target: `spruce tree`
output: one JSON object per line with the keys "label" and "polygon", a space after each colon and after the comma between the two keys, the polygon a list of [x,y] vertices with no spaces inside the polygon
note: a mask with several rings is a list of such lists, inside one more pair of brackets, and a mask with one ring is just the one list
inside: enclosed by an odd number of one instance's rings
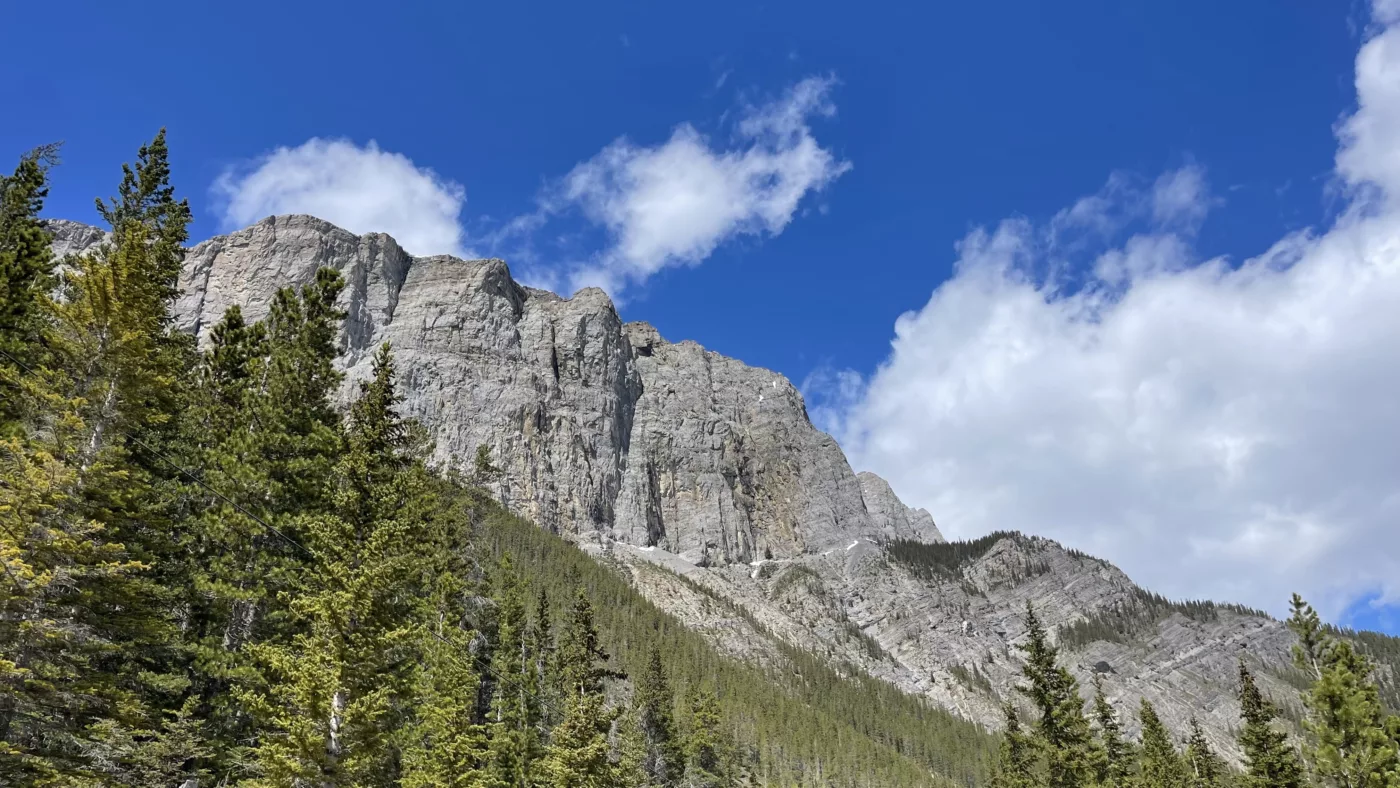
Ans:
{"label": "spruce tree", "polygon": [[990,782],[991,788],[1035,788],[1038,783],[1035,774],[1035,744],[1022,729],[1019,716],[1014,705],[1007,703],[1004,707],[1006,727],[1002,740],[999,760]]}
{"label": "spruce tree", "polygon": [[608,656],[601,646],[593,619],[592,604],[581,586],[576,594],[569,621],[560,634],[555,663],[559,678],[558,694],[563,704],[563,718],[554,728],[539,771],[545,785],[555,788],[600,788],[614,785],[616,780],[615,767],[610,758],[609,731],[618,714],[605,708],[604,681],[611,673],[605,667]]}
{"label": "spruce tree", "polygon": [[[352,407],[344,452],[329,478],[331,512],[306,518],[301,529],[314,560],[305,587],[292,601],[291,612],[302,631],[286,645],[271,643],[253,646],[253,653],[263,667],[268,689],[242,696],[268,729],[255,749],[261,777],[253,784],[270,786],[301,782],[340,784],[384,783],[394,778],[398,754],[394,734],[417,685],[421,691],[425,675],[415,669],[423,631],[415,622],[421,609],[422,560],[418,552],[434,505],[422,474],[412,473],[416,459],[408,454],[408,429],[395,410],[399,401],[392,358],[386,344],[375,355],[372,380],[361,384],[360,396]],[[459,686],[462,678],[449,675],[447,682]],[[426,680],[437,683],[438,674],[430,672]]]}
{"label": "spruce tree", "polygon": [[688,704],[689,717],[684,745],[686,760],[684,783],[687,788],[716,788],[727,784],[730,774],[730,760],[729,743],[722,728],[722,717],[718,699],[714,692],[706,689],[692,688]]}
{"label": "spruce tree", "polygon": [[1243,751],[1246,771],[1240,781],[1244,788],[1301,788],[1305,783],[1302,769],[1295,750],[1291,747],[1285,734],[1274,727],[1275,709],[1259,690],[1246,666],[1241,662],[1239,666],[1241,716],[1244,725],[1239,735],[1239,743]]}
{"label": "spruce tree", "polygon": [[1348,641],[1333,638],[1326,633],[1315,611],[1295,593],[1291,601],[1292,613],[1287,625],[1300,638],[1294,649],[1295,665],[1309,675],[1313,682],[1303,699],[1308,714],[1303,726],[1311,736],[1306,751],[1308,762],[1321,785],[1351,788],[1379,788],[1400,783],[1400,760],[1397,756],[1397,741],[1386,732],[1386,717],[1372,675],[1376,667]]}
{"label": "spruce tree", "polygon": [[1028,602],[1027,613],[1028,642],[1020,647],[1027,657],[1022,672],[1028,683],[1017,687],[1033,704],[1037,712],[1034,734],[1044,754],[1049,788],[1077,788],[1092,779],[1091,736],[1077,682],[1067,670],[1057,664],[1057,651],[1049,642],[1048,635]]}
{"label": "spruce tree", "polygon": [[42,359],[46,304],[55,282],[51,239],[39,216],[48,191],[48,171],[57,161],[58,146],[51,145],[35,149],[22,157],[13,175],[0,176],[0,435],[19,434],[23,406],[34,403],[20,391],[25,369],[37,367]]}
{"label": "spruce tree", "polygon": [[1170,734],[1151,704],[1144,698],[1140,703],[1139,718],[1142,734],[1139,779],[1144,788],[1184,788],[1185,775],[1180,757],[1172,742]]}
{"label": "spruce tree", "polygon": [[649,653],[646,667],[637,679],[634,705],[636,709],[638,726],[645,740],[646,752],[643,764],[646,772],[655,784],[663,786],[674,785],[684,772],[684,760],[673,717],[674,697],[660,652],[654,645]]}
{"label": "spruce tree", "polygon": [[1190,732],[1184,757],[1187,782],[1191,788],[1221,788],[1225,783],[1227,772],[1225,764],[1211,748],[1197,719],[1193,716],[1189,722]]}
{"label": "spruce tree", "polygon": [[[56,781],[96,780],[111,785],[137,784],[156,774],[168,779],[186,772],[195,723],[182,702],[181,640],[174,618],[174,579],[169,576],[174,512],[166,486],[174,472],[150,447],[166,445],[181,401],[180,371],[188,367],[188,341],[171,331],[170,309],[189,210],[173,200],[163,153],[144,156],[119,191],[120,199],[132,194],[128,180],[139,176],[160,193],[145,201],[150,212],[123,217],[113,225],[112,241],[72,261],[62,278],[62,298],[49,299],[41,262],[27,292],[37,300],[25,307],[31,355],[44,363],[24,370],[18,395],[29,418],[22,436],[7,438],[2,476],[0,510],[21,515],[1,544],[11,581],[0,669],[7,687],[0,705],[0,723],[9,763],[30,776],[47,772]],[[27,260],[35,260],[33,221],[11,222],[27,239]]]}
{"label": "spruce tree", "polygon": [[497,637],[492,656],[492,675],[496,678],[491,707],[491,755],[498,784],[515,788],[528,788],[533,768],[541,753],[539,730],[540,719],[538,673],[530,642],[522,586],[509,555],[501,557],[497,570],[495,587],[497,607],[499,612]]}
{"label": "spruce tree", "polygon": [[1094,716],[1097,744],[1095,755],[1095,781],[1106,788],[1120,788],[1125,785],[1131,770],[1131,754],[1129,744],[1124,740],[1119,720],[1115,711],[1105,695],[1100,677],[1095,676]]}

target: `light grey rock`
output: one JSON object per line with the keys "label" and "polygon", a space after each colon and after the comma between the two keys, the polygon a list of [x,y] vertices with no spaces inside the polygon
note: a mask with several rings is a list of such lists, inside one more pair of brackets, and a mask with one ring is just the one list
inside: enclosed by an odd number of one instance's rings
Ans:
{"label": "light grey rock", "polygon": [[[393,344],[407,416],[422,420],[435,439],[434,461],[469,466],[478,445],[487,445],[501,471],[489,487],[502,503],[624,571],[649,598],[736,656],[774,664],[783,658],[774,638],[856,668],[992,727],[1000,723],[1002,702],[1015,698],[1026,602],[1031,601],[1052,630],[1134,602],[1138,591],[1118,569],[1040,538],[1004,537],[979,556],[946,571],[918,572],[892,559],[881,543],[898,537],[933,544],[944,541],[929,512],[905,506],[881,477],[852,471],[835,440],[811,426],[800,393],[784,377],[708,351],[693,342],[668,342],[648,323],[623,323],[604,292],[585,288],[569,298],[517,285],[503,261],[410,256],[385,234],[357,236],[313,217],[282,215],[188,249],[176,312],[179,326],[201,336],[235,303],[252,319],[264,317],[279,288],[309,283],[322,265],[341,271],[348,283],[340,302],[348,314],[342,336],[343,402],[354,395],[380,342]],[[1285,682],[1290,636],[1280,623],[1258,616],[1225,610],[1207,621],[1171,614],[1129,637],[1092,642],[1065,656],[1086,689],[1099,662],[1109,665],[1103,683],[1128,722],[1139,698],[1147,698],[1176,732],[1197,715],[1217,748],[1233,755],[1235,663],[1243,654],[1257,666],[1266,693],[1296,709],[1297,693]],[[56,251],[75,254],[103,241],[100,229],[52,220]]]}
{"label": "light grey rock", "polygon": [[[235,303],[251,321],[265,316],[279,288],[308,284],[323,265],[340,271],[347,283],[340,305],[347,311],[339,363],[347,375],[342,397],[348,400],[368,373],[374,348],[390,341],[401,373],[405,414],[423,420],[436,439],[435,462],[468,464],[479,445],[487,445],[502,471],[492,490],[510,508],[549,529],[583,541],[658,545],[700,563],[740,562],[814,552],[856,536],[884,535],[889,523],[874,524],[857,479],[834,440],[811,426],[800,394],[784,377],[705,350],[692,342],[668,343],[647,323],[623,325],[606,293],[589,288],[567,298],[517,285],[503,261],[410,256],[386,234],[356,235],[311,216],[279,216],[199,244],[188,250],[176,309],[178,326],[201,336]],[[57,242],[75,251],[101,232],[64,222]],[[890,494],[880,501],[884,521],[896,511],[902,528],[926,528]]]}
{"label": "light grey rock", "polygon": [[47,219],[44,223],[53,240],[51,246],[55,255],[60,261],[67,256],[80,254],[98,245],[107,238],[108,234],[99,228],[70,220],[58,219]]}
{"label": "light grey rock", "polygon": [[874,530],[888,538],[910,539],[930,543],[946,541],[936,526],[932,516],[926,509],[912,509],[901,502],[886,480],[871,472],[863,471],[857,474],[864,503]]}

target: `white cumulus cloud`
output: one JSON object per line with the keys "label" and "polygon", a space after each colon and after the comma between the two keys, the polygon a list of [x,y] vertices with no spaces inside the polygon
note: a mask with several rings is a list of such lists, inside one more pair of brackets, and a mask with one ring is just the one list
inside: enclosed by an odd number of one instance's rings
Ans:
{"label": "white cumulus cloud", "polygon": [[373,140],[362,147],[348,140],[313,138],[294,148],[280,147],[254,161],[225,172],[213,185],[214,196],[222,208],[222,220],[226,230],[242,227],[271,215],[298,213],[314,215],[356,233],[381,232],[390,234],[409,252],[419,255],[446,253],[464,256],[464,235],[459,219],[466,197],[462,186],[414,163],[401,154],[381,150]]}
{"label": "white cumulus cloud", "polygon": [[739,122],[733,146],[718,145],[689,124],[680,124],[666,142],[646,147],[621,138],[568,173],[543,199],[543,211],[550,215],[577,208],[587,220],[605,229],[611,242],[570,275],[573,286],[599,285],[616,292],[667,267],[697,264],[724,242],[738,235],[778,235],[789,224],[804,196],[821,190],[852,167],[817,142],[808,123],[813,116],[830,116],[836,111],[829,98],[832,81],[811,77],[794,86],[775,102],[749,109]]}
{"label": "white cumulus cloud", "polygon": [[[1194,257],[1192,232],[1213,202],[1200,168],[1168,172],[1149,189],[1126,188],[1121,178],[1041,225],[1017,218],[972,233],[958,244],[955,275],[936,289],[924,306],[897,319],[889,358],[866,380],[831,374],[814,380],[813,394],[834,391],[833,404],[813,411],[846,447],[854,465],[883,474],[910,505],[929,508],[951,539],[1012,528],[1049,536],[1115,561],[1139,582],[1171,596],[1230,599],[1281,612],[1291,591],[1304,593],[1332,615],[1372,590],[1393,603],[1400,596],[1400,260],[1400,27],[1381,28],[1364,44],[1356,60],[1357,111],[1339,127],[1338,180],[1352,201],[1348,210],[1324,231],[1289,235],[1258,256],[1237,264]],[[1060,279],[1062,258],[1089,234],[1128,226],[1114,217],[1139,215],[1140,232],[1097,252],[1087,282],[1068,289]],[[1376,22],[1395,23],[1400,16],[1381,9]]]}

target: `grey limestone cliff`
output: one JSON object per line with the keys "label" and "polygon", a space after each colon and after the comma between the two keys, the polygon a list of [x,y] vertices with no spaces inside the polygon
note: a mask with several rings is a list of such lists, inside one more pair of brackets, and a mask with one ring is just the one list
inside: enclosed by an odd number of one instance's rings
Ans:
{"label": "grey limestone cliff", "polygon": [[[504,504],[547,528],[583,541],[656,545],[701,564],[747,562],[761,556],[793,556],[857,537],[894,535],[939,539],[928,513],[909,511],[877,476],[856,477],[834,439],[812,427],[799,392],[784,377],[708,351],[692,342],[669,343],[648,323],[623,324],[606,293],[589,287],[568,298],[516,284],[503,261],[410,256],[387,234],[356,235],[311,216],[279,216],[198,244],[187,252],[176,312],[180,326],[201,336],[235,303],[253,320],[265,315],[278,289],[309,283],[321,266],[339,269],[346,281],[341,366],[348,372],[343,395],[350,397],[380,342],[391,342],[401,371],[406,413],[431,427],[437,462],[470,461],[478,445],[487,445],[502,471],[492,488]],[[100,230],[71,222],[53,222],[56,250],[71,254],[103,239]]]}
{"label": "grey limestone cliff", "polygon": [[[1116,568],[1041,539],[1009,535],[985,541],[983,552],[932,572],[899,560],[889,542],[908,539],[938,551],[943,538],[928,511],[909,507],[875,474],[853,472],[835,441],[811,425],[801,395],[784,377],[711,352],[690,341],[668,342],[648,323],[623,323],[605,292],[587,288],[567,298],[516,284],[503,261],[410,256],[386,234],[356,235],[310,216],[278,216],[188,249],[176,312],[179,326],[201,336],[235,303],[253,320],[264,316],[279,288],[309,283],[323,265],[339,270],[347,281],[340,364],[346,373],[344,399],[367,374],[374,348],[390,341],[399,364],[405,411],[432,430],[436,463],[469,462],[480,444],[488,447],[500,472],[490,483],[492,493],[515,512],[572,539],[629,574],[642,593],[736,657],[779,662],[783,643],[829,657],[836,665],[867,672],[987,725],[999,723],[1001,703],[1014,698],[1027,601],[1055,628],[1135,610],[1137,629],[1128,635],[1102,634],[1072,645],[1066,656],[1085,687],[1096,672],[1125,712],[1147,697],[1177,731],[1195,714],[1220,750],[1233,754],[1234,668],[1243,655],[1255,663],[1270,694],[1296,706],[1296,692],[1286,683],[1290,637],[1279,622],[1227,608],[1195,618],[1171,607],[1142,612],[1142,593]],[[102,231],[75,222],[51,222],[59,253],[77,253],[103,240]]]}

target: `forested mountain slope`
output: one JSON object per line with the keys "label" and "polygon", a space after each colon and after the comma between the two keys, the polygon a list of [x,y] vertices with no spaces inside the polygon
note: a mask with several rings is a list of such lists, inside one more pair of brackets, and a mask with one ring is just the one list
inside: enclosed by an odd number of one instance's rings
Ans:
{"label": "forested mountain slope", "polygon": [[[779,375],[709,352],[692,342],[668,343],[647,323],[623,324],[604,292],[587,288],[568,299],[516,284],[503,261],[413,258],[385,235],[356,236],[310,216],[283,216],[195,245],[185,256],[174,313],[178,326],[206,340],[220,314],[237,304],[250,319],[266,314],[278,288],[308,283],[323,265],[341,272],[348,284],[337,302],[347,313],[336,364],[347,373],[339,395],[346,402],[369,372],[373,347],[388,340],[402,369],[403,412],[428,427],[437,466],[466,465],[482,445],[499,467],[488,488],[507,509],[627,567],[642,593],[735,656],[773,657],[781,643],[849,664],[977,722],[997,727],[1019,664],[1015,645],[1025,639],[1024,602],[1035,599],[1052,629],[1074,627],[1076,672],[1086,680],[1101,661],[1109,699],[1125,710],[1148,698],[1174,728],[1196,714],[1213,746],[1234,755],[1236,661],[1242,656],[1258,665],[1260,686],[1290,703],[1291,637],[1281,624],[1255,613],[1226,607],[1174,608],[1153,602],[1116,568],[1042,539],[1009,535],[986,538],[931,570],[923,564],[943,540],[928,513],[907,508],[877,475],[853,472],[835,442],[811,425],[797,389]],[[87,225],[51,223],[59,248],[76,248],[97,236]],[[1095,639],[1093,622],[1115,614],[1140,620],[1130,633]]]}
{"label": "forested mountain slope", "polygon": [[[971,542],[945,543],[928,512],[907,508],[878,476],[853,473],[836,443],[811,425],[798,391],[780,376],[622,322],[601,290],[564,298],[515,284],[503,261],[410,257],[385,235],[356,236],[311,217],[276,217],[186,249],[189,207],[170,190],[163,133],[144,149],[101,212],[109,230],[39,217],[54,150],[36,150],[0,183],[0,554],[7,580],[0,612],[0,784],[107,785],[698,786],[744,784],[845,786],[975,784],[1034,773],[1055,785],[1116,784],[1108,744],[1118,730],[1144,746],[1118,765],[1144,775],[1206,764],[1219,753],[1256,771],[1267,756],[1285,777],[1251,784],[1288,786],[1289,746],[1273,716],[1320,737],[1319,704],[1335,703],[1360,733],[1338,751],[1390,776],[1400,723],[1380,710],[1396,700],[1394,638],[1326,630],[1301,605],[1290,626],[1234,605],[1169,602],[1137,587],[1114,566],[1034,536],[1000,532]],[[998,760],[986,729],[1009,725]],[[1074,709],[1094,694],[1095,728]],[[1193,744],[1180,761],[1173,748],[1190,730]],[[1015,725],[1037,720],[1028,739]]]}

